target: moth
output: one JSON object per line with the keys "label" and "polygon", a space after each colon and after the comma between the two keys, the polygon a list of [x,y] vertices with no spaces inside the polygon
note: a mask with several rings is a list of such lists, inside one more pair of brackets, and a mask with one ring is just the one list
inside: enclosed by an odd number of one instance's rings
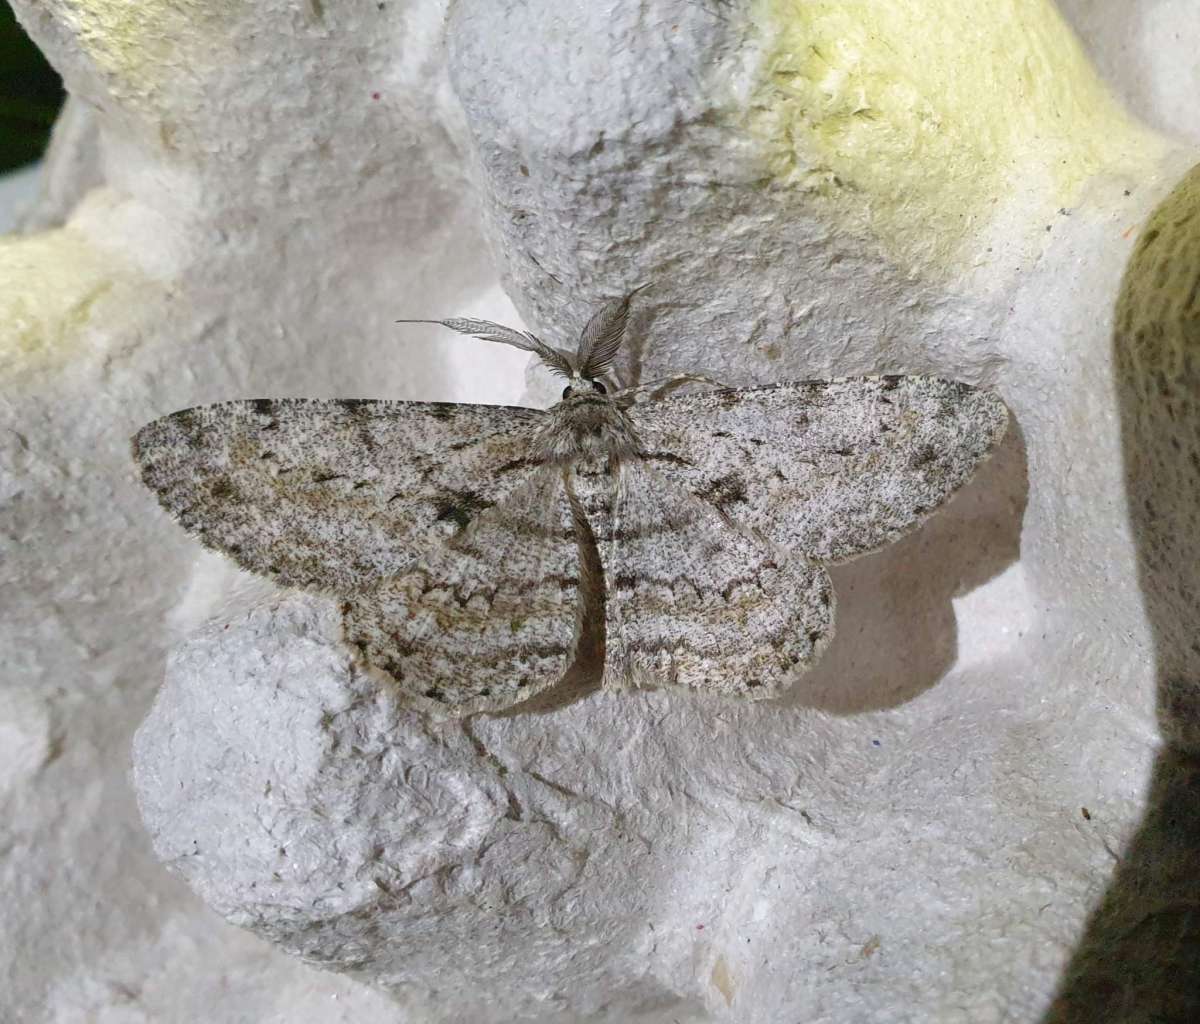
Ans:
{"label": "moth", "polygon": [[475,318],[437,321],[452,330],[530,351],[564,381],[561,401],[548,410],[415,401],[275,399],[235,401],[179,411],[142,427],[132,441],[142,478],[168,512],[207,546],[281,585],[338,597],[346,640],[367,668],[386,677],[413,707],[455,717],[518,706],[558,683],[581,659],[592,659],[605,686],[661,685],[748,699],[775,697],[817,660],[834,632],[834,596],[826,566],[872,551],[910,531],[964,484],[1005,433],[1008,410],[993,393],[932,376],[882,376],[730,388],[685,375],[650,386],[619,388],[612,368],[626,334],[633,293],[607,303],[587,322],[574,353],[552,347],[534,335]]}

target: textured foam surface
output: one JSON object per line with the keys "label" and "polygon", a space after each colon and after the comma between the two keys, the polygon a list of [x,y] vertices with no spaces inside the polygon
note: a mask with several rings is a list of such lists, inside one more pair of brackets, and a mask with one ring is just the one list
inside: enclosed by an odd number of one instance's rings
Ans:
{"label": "textured foam surface", "polygon": [[[441,0],[346,5],[266,1],[230,11],[197,5],[13,2],[77,98],[60,127],[30,235],[1,240],[0,623],[0,1018],[60,1022],[588,1020],[827,1022],[1195,1019],[1196,713],[1192,640],[1193,391],[1194,153],[1119,116],[1083,57],[1087,49],[1134,111],[1171,135],[1197,137],[1182,77],[1195,73],[1194,2],[1062,5],[1087,37],[1077,50],[1050,3],[560,3],[457,1],[448,24],[458,109],[444,70]],[[928,372],[998,387],[1015,416],[1008,442],[946,510],[890,549],[830,571],[839,596],[837,640],[786,700],[731,709],[683,693],[594,694],[527,714],[436,725],[402,710],[355,671],[328,604],[252,585],[185,537],[135,481],[126,440],[142,424],[180,408],[239,398],[304,396],[516,401],[522,355],[391,323],[402,317],[480,316],[514,322],[484,252],[490,245],[526,323],[553,342],[601,299],[652,279],[629,326],[641,343],[621,373],[708,370],[735,384],[876,372]],[[140,820],[128,779],[130,741],[163,684],[133,750]],[[965,61],[950,24],[977,31]],[[969,86],[942,103],[944,73]],[[1084,132],[1059,129],[1082,105]]]}

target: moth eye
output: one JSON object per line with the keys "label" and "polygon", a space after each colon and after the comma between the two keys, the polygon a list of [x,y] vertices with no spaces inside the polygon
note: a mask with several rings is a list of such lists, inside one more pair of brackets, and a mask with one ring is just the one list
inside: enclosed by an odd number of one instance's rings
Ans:
{"label": "moth eye", "polygon": [[562,396],[563,400],[567,399],[571,394],[573,390],[569,384],[563,389]]}
{"label": "moth eye", "polygon": [[607,394],[607,389],[605,385],[599,381],[591,381],[592,385],[596,392],[602,394]]}

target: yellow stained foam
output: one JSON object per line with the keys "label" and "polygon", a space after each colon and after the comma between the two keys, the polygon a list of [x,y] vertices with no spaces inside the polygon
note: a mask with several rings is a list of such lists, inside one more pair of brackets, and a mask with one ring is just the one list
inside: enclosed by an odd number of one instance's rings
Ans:
{"label": "yellow stained foam", "polygon": [[161,82],[187,55],[211,54],[214,41],[225,33],[242,5],[220,0],[59,0],[61,18],[100,68],[136,91],[144,91]]}
{"label": "yellow stained foam", "polygon": [[1052,203],[1070,206],[1081,184],[1101,168],[1150,148],[1149,139],[1110,96],[1052,3],[1042,0],[755,0],[755,20],[765,52],[763,75],[751,101],[749,126],[765,147],[772,175],[790,186],[838,200],[848,216],[862,220],[890,251],[909,254],[914,262],[946,261],[978,222],[1015,186],[1053,192]]}
{"label": "yellow stained foam", "polygon": [[98,251],[82,236],[68,227],[29,237],[0,237],[0,376],[7,381],[32,368],[60,365],[76,355],[96,307],[103,302],[137,309],[136,295],[146,282],[133,268],[115,266],[113,255]]}
{"label": "yellow stained foam", "polygon": [[123,0],[64,0],[62,7],[63,18],[83,47],[104,70],[117,75],[127,75],[146,66],[163,62],[172,50],[170,34],[164,32],[164,22],[170,25],[178,19],[169,0],[140,0],[136,4]]}

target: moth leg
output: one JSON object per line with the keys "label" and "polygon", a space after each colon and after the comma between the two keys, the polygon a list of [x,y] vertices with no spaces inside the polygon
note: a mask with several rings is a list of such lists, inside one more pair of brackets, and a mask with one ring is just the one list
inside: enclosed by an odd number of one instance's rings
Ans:
{"label": "moth leg", "polygon": [[611,393],[616,394],[620,394],[628,389],[618,372],[614,369],[608,370],[602,374],[597,379],[606,385]]}
{"label": "moth leg", "polygon": [[678,388],[694,383],[707,384],[716,389],[728,390],[731,386],[707,375],[692,373],[673,375],[625,388],[615,393],[613,398],[625,408],[635,404],[641,404],[659,401]]}

